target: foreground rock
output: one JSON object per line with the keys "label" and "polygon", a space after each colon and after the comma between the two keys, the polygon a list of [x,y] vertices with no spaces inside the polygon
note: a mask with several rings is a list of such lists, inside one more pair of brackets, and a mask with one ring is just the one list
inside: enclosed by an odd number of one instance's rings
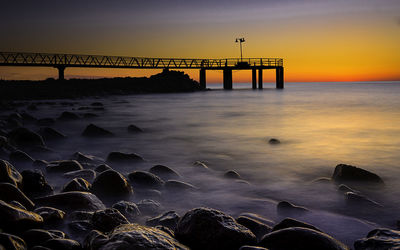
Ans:
{"label": "foreground rock", "polygon": [[148,172],[142,171],[134,171],[128,175],[128,177],[134,187],[145,188],[150,188],[159,189],[163,187],[164,181],[154,174]]}
{"label": "foreground rock", "polygon": [[113,133],[107,130],[97,126],[93,124],[89,124],[85,129],[82,134],[82,136],[89,137],[106,137],[113,136]]}
{"label": "foreground rock", "polygon": [[45,144],[42,137],[38,134],[26,128],[21,127],[16,129],[15,129],[9,133],[9,142],[13,145],[19,147],[24,147],[41,146],[45,146]]}
{"label": "foreground rock", "polygon": [[86,238],[84,242],[84,247],[88,249],[125,249],[132,250],[136,249],[140,250],[151,249],[169,249],[184,250],[188,248],[180,243],[164,231],[151,227],[143,226],[136,224],[127,224],[125,225],[121,225],[114,229],[109,235],[105,235],[97,231],[92,231]]}
{"label": "foreground rock", "polygon": [[344,164],[340,164],[335,167],[335,169],[332,178],[335,182],[341,183],[342,182],[362,182],[371,183],[382,184],[384,183],[382,179],[377,175],[364,169],[349,165]]}
{"label": "foreground rock", "polygon": [[257,238],[259,240],[266,234],[270,232],[271,232],[271,227],[255,219],[245,216],[239,216],[236,220],[238,223],[242,225],[251,230],[251,231]]}
{"label": "foreground rock", "polygon": [[92,191],[96,194],[100,196],[123,196],[128,195],[133,193],[133,189],[124,176],[117,172],[113,170],[107,170],[98,175],[94,181],[92,185]]}
{"label": "foreground rock", "polygon": [[39,207],[35,209],[34,212],[40,215],[43,219],[45,224],[54,223],[62,222],[65,216],[65,212],[61,210],[55,208],[49,207]]}
{"label": "foreground rock", "polygon": [[17,236],[9,234],[4,233],[0,233],[0,249],[13,250],[22,250],[27,249],[26,242],[25,244],[24,240]]}
{"label": "foreground rock", "polygon": [[25,194],[31,198],[48,195],[52,193],[53,192],[53,188],[48,184],[43,174],[40,170],[24,170],[21,174],[23,177],[23,186],[22,190],[23,190]]}
{"label": "foreground rock", "polygon": [[254,245],[256,242],[256,237],[249,229],[239,224],[231,217],[217,210],[206,208],[197,208],[187,212],[180,220],[175,231],[175,236],[179,241],[193,249],[237,249],[244,245]]}
{"label": "foreground rock", "polygon": [[47,241],[40,245],[48,249],[71,250],[82,250],[81,244],[78,242],[74,240],[68,239],[63,239],[57,238],[59,239],[51,239]]}
{"label": "foreground rock", "polygon": [[391,250],[400,249],[400,231],[382,228],[376,229],[369,232],[366,238],[358,239],[360,240],[355,241],[354,246],[355,250]]}
{"label": "foreground rock", "polygon": [[2,200],[6,202],[16,201],[23,205],[23,206],[29,210],[33,209],[35,205],[22,191],[15,186],[11,184],[7,183],[0,183],[0,200]]}
{"label": "foreground rock", "polygon": [[0,228],[5,231],[10,232],[21,232],[21,231],[33,228],[40,228],[43,224],[43,218],[39,215],[33,212],[28,211],[18,207],[12,205],[0,200]]}
{"label": "foreground rock", "polygon": [[80,210],[89,211],[94,211],[102,209],[106,209],[105,208],[104,204],[98,199],[96,195],[86,192],[80,192],[75,191],[71,192],[67,192],[49,196],[39,198],[35,199],[35,203],[42,205],[54,207],[66,211]]}
{"label": "foreground rock", "polygon": [[139,215],[141,214],[139,209],[137,205],[135,203],[126,201],[120,201],[112,205],[112,208],[115,208],[131,222],[134,222]]}
{"label": "foreground rock", "polygon": [[83,168],[81,164],[78,161],[74,160],[64,160],[62,161],[58,161],[50,162],[50,164],[46,167],[46,171],[56,173],[54,172],[64,173],[74,171],[83,170]]}
{"label": "foreground rock", "polygon": [[15,169],[13,165],[6,161],[0,159],[0,182],[4,182],[12,184],[16,186],[21,187],[22,181],[22,175]]}
{"label": "foreground rock", "polygon": [[174,211],[170,211],[156,217],[148,219],[146,222],[146,225],[151,226],[163,226],[168,228],[172,230],[175,230],[176,227],[180,218],[178,214]]}
{"label": "foreground rock", "polygon": [[77,191],[89,192],[91,188],[91,184],[89,182],[82,178],[75,178],[63,186],[62,192]]}
{"label": "foreground rock", "polygon": [[300,227],[312,229],[316,231],[322,232],[321,230],[314,226],[310,224],[297,220],[290,218],[286,218],[280,222],[273,227],[272,230],[272,231],[276,231],[287,228],[294,227]]}
{"label": "foreground rock", "polygon": [[324,233],[307,228],[295,227],[278,230],[270,233],[264,236],[258,245],[272,250],[286,250],[290,249],[303,250],[348,250],[349,248],[339,241]]}
{"label": "foreground rock", "polygon": [[131,223],[116,209],[112,208],[106,208],[108,209],[100,210],[96,211],[93,215],[91,219],[91,221],[93,225],[96,229],[101,231],[104,232],[108,232],[112,230],[116,227],[123,224],[127,224]]}
{"label": "foreground rock", "polygon": [[60,231],[52,230],[46,231],[48,230],[38,229],[30,229],[22,234],[22,236],[25,241],[30,249],[34,247],[34,246],[38,246],[49,240],[53,239],[64,238],[65,234]]}

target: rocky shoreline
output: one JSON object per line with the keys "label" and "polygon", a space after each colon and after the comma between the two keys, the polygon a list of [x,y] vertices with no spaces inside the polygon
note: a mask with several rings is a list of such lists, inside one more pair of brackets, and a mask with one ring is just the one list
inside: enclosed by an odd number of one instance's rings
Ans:
{"label": "rocky shoreline", "polygon": [[[276,250],[299,249],[315,250],[328,249],[400,249],[400,232],[389,228],[377,228],[355,242],[353,246],[347,246],[316,226],[294,218],[303,214],[312,213],[312,210],[286,201],[279,201],[276,205],[275,211],[284,219],[276,221],[268,217],[249,212],[236,215],[210,207],[195,207],[179,215],[176,211],[163,208],[164,194],[176,195],[184,193],[188,197],[199,192],[199,188],[192,184],[175,168],[163,165],[155,165],[145,170],[135,169],[136,165],[144,161],[141,156],[132,152],[122,152],[110,150],[104,159],[99,157],[78,152],[72,152],[69,158],[56,159],[55,152],[48,146],[49,142],[62,143],[66,135],[51,126],[57,122],[78,121],[87,117],[96,116],[95,111],[106,108],[101,102],[93,102],[83,114],[72,112],[68,109],[56,118],[37,119],[28,112],[38,108],[42,103],[21,102],[23,103],[10,102],[0,108],[0,119],[0,249],[189,249],[239,249],[244,250],[267,249]],[[335,167],[332,177],[315,180],[315,182],[334,182],[350,203],[363,204],[367,207],[379,207],[380,205],[353,188],[365,185],[377,187],[384,186],[384,181],[376,174],[350,165],[340,164]],[[76,131],[89,140],[113,137],[114,133],[95,124],[89,123],[83,131]],[[235,170],[225,172],[223,178],[241,183],[245,182]],[[193,171],[210,171],[205,162],[194,162]],[[142,129],[132,124],[127,125],[127,130],[131,133],[142,133]],[[65,179],[60,188],[52,185],[50,180],[60,178]],[[119,172],[120,166],[130,166],[130,173]]]}

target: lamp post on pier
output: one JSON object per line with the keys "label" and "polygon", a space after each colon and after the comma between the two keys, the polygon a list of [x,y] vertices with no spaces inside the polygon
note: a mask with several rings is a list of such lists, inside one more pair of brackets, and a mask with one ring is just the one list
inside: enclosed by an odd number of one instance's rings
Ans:
{"label": "lamp post on pier", "polygon": [[244,38],[236,38],[235,42],[238,43],[239,41],[240,45],[240,50],[241,60],[242,62],[242,43],[246,41],[245,40]]}

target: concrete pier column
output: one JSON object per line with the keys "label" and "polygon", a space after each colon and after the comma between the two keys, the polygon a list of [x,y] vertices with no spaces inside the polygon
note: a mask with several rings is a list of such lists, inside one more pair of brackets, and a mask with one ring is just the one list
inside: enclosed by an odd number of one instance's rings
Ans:
{"label": "concrete pier column", "polygon": [[200,80],[200,88],[203,90],[207,89],[206,88],[206,70],[205,68],[201,68],[200,71],[199,82]]}
{"label": "concrete pier column", "polygon": [[259,69],[258,82],[258,87],[259,89],[263,89],[263,69],[261,68]]}
{"label": "concrete pier column", "polygon": [[223,71],[223,88],[226,90],[231,90],[232,88],[232,69],[230,68],[225,68]]}
{"label": "concrete pier column", "polygon": [[256,75],[257,77],[256,70],[254,67],[252,70],[252,88],[255,89],[257,88],[257,82]]}
{"label": "concrete pier column", "polygon": [[284,71],[283,66],[282,68],[281,66],[276,68],[276,88],[279,89],[283,89],[284,87]]}
{"label": "concrete pier column", "polygon": [[64,76],[64,72],[66,67],[64,66],[59,66],[55,67],[58,69],[58,80],[65,80]]}

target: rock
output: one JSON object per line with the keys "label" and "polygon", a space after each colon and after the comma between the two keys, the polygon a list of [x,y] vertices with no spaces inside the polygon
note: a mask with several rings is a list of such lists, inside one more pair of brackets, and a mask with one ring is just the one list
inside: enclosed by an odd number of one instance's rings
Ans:
{"label": "rock", "polygon": [[293,205],[292,203],[285,201],[280,201],[277,206],[277,210],[278,214],[285,215],[300,215],[310,211],[304,207]]}
{"label": "rock", "polygon": [[86,234],[95,229],[93,225],[90,221],[86,220],[80,220],[78,221],[72,221],[68,223],[68,226],[71,231],[75,233],[80,235],[82,234]]}
{"label": "rock", "polygon": [[380,204],[370,199],[365,196],[352,192],[347,192],[343,195],[345,195],[346,201],[348,205],[365,206],[380,207],[384,207]]}
{"label": "rock", "polygon": [[166,166],[162,165],[156,165],[151,168],[150,168],[149,172],[153,174],[157,175],[166,180],[173,179],[179,179],[181,176],[177,172],[170,168]]}
{"label": "rock", "polygon": [[123,224],[127,224],[131,223],[116,209],[112,208],[106,208],[108,209],[96,211],[93,215],[91,221],[91,222],[96,229],[103,232],[108,232],[112,230],[116,227]]}
{"label": "rock", "polygon": [[247,217],[260,222],[270,227],[273,227],[276,223],[273,221],[262,216],[258,214],[252,213],[248,213],[244,212],[246,213],[242,213],[238,216],[242,216]]}
{"label": "rock", "polygon": [[268,140],[269,144],[270,144],[274,145],[282,143],[280,142],[281,141],[275,138],[271,138],[270,140],[269,138],[269,142]]}
{"label": "rock", "polygon": [[140,215],[141,214],[139,209],[137,205],[135,203],[127,201],[120,201],[112,205],[112,208],[116,209],[123,215],[131,222],[134,222]]}
{"label": "rock", "polygon": [[85,129],[82,134],[83,136],[88,137],[104,137],[113,136],[113,133],[109,131],[97,126],[93,124],[89,124]]}
{"label": "rock", "polygon": [[287,228],[294,227],[299,227],[312,229],[316,231],[322,232],[321,230],[314,226],[310,224],[297,220],[290,218],[286,218],[280,222],[273,227],[271,231],[275,231]]}
{"label": "rock", "polygon": [[50,127],[42,127],[44,128],[40,128],[39,133],[47,140],[56,140],[65,139],[66,137],[67,136],[58,131]]}
{"label": "rock", "polygon": [[181,218],[175,231],[175,236],[179,241],[193,249],[237,249],[244,245],[251,245],[256,243],[256,237],[249,229],[239,224],[231,217],[217,210],[206,208],[197,208],[189,211]]}
{"label": "rock", "polygon": [[0,196],[0,200],[2,200],[6,202],[17,201],[20,203],[29,210],[33,209],[35,205],[22,191],[15,186],[9,183],[0,183],[0,191],[1,189]]}
{"label": "rock", "polygon": [[37,125],[40,126],[50,126],[54,124],[55,124],[55,119],[51,118],[41,118],[43,119],[38,119],[37,121]]}
{"label": "rock", "polygon": [[24,240],[17,236],[5,233],[0,233],[0,249],[11,250],[24,250],[28,249],[26,244]]}
{"label": "rock", "polygon": [[34,201],[41,205],[51,206],[65,211],[81,210],[88,211],[94,211],[105,208],[104,204],[97,198],[97,196],[91,193],[85,192],[71,191],[73,192],[67,192],[49,196],[38,198]]}
{"label": "rock", "polygon": [[97,166],[95,170],[95,171],[99,173],[109,170],[113,170],[111,167],[105,164],[100,164],[102,165]]}
{"label": "rock", "polygon": [[145,200],[142,200],[137,203],[137,207],[138,207],[141,214],[155,216],[153,215],[159,214],[159,213],[162,208],[160,203],[156,201],[148,199],[143,199]]}
{"label": "rock", "polygon": [[13,152],[9,154],[9,160],[12,164],[16,165],[23,164],[27,164],[31,165],[34,161],[34,159],[26,153],[22,151],[18,150]]}
{"label": "rock", "polygon": [[0,182],[4,182],[12,184],[16,186],[21,187],[22,185],[22,175],[15,169],[13,165],[6,161],[0,159]]}
{"label": "rock", "polygon": [[259,221],[249,217],[244,216],[240,216],[236,219],[237,223],[238,223],[244,226],[250,230],[257,238],[259,240],[266,234],[270,232],[271,232],[271,227]]}
{"label": "rock", "polygon": [[379,184],[383,184],[383,180],[377,175],[373,173],[363,169],[353,166],[344,164],[340,164],[335,167],[335,169],[332,178],[335,182],[341,183],[344,182],[362,182]]}
{"label": "rock", "polygon": [[34,246],[37,246],[42,244],[48,240],[58,238],[64,238],[63,236],[53,232],[41,229],[30,229],[22,234],[23,239],[25,240],[27,244],[30,249]]}
{"label": "rock", "polygon": [[127,132],[135,133],[142,132],[144,131],[140,128],[132,124],[130,125],[129,125],[127,129],[129,131]]}
{"label": "rock", "polygon": [[61,210],[55,208],[49,207],[39,207],[35,209],[34,212],[40,215],[43,219],[45,224],[53,223],[56,222],[62,222],[65,216],[65,212]]}
{"label": "rock", "polygon": [[178,214],[174,211],[170,211],[155,217],[151,218],[146,220],[146,225],[148,226],[152,226],[154,227],[159,225],[164,226],[172,230],[175,230],[176,227],[180,218]]}
{"label": "rock", "polygon": [[328,235],[324,233],[307,228],[297,227],[292,227],[272,232],[264,236],[258,245],[264,247],[268,249],[279,250],[285,250],[289,249],[304,250],[348,250],[349,248],[339,241]]}
{"label": "rock", "polygon": [[34,168],[44,168],[50,163],[44,160],[35,160],[32,165]]}
{"label": "rock", "polygon": [[241,250],[269,250],[267,249],[262,247],[254,246],[249,246],[245,245],[247,246],[243,246],[238,249]]}
{"label": "rock", "polygon": [[94,213],[95,212],[85,211],[74,211],[69,214],[68,219],[71,221],[81,221],[83,220],[90,221]]}
{"label": "rock", "polygon": [[194,186],[193,185],[182,181],[173,180],[169,180],[165,182],[164,186],[167,190],[174,191],[196,191],[198,188]]}
{"label": "rock", "polygon": [[139,161],[143,161],[143,158],[140,156],[136,154],[132,153],[128,154],[129,153],[115,152],[110,152],[107,158],[107,162],[112,163],[122,163],[124,164],[135,163]]}
{"label": "rock", "polygon": [[43,243],[42,245],[50,249],[65,250],[82,250],[81,244],[78,242],[74,240],[68,239],[61,239],[57,238],[59,239],[51,239]]}
{"label": "rock", "polygon": [[15,146],[20,147],[45,146],[45,144],[42,137],[38,134],[26,128],[22,127],[12,130],[9,134],[9,143],[10,143]]}
{"label": "rock", "polygon": [[124,225],[121,225],[116,228],[107,236],[97,231],[93,231],[85,238],[84,245],[87,249],[136,249],[140,250],[151,249],[165,249],[186,250],[190,249],[180,243],[164,231],[151,227],[143,226],[136,224],[128,224]]}
{"label": "rock", "polygon": [[81,118],[76,114],[72,112],[66,111],[62,113],[57,119],[65,121],[73,120],[77,120]]}
{"label": "rock", "polygon": [[350,192],[357,193],[359,192],[354,190],[348,186],[344,184],[340,184],[338,187],[338,191],[343,193]]}
{"label": "rock", "polygon": [[126,178],[119,173],[113,170],[108,170],[101,173],[97,176],[92,185],[92,190],[95,194],[99,195],[112,196],[122,196],[132,194],[133,190],[131,186],[127,181]]}
{"label": "rock", "polygon": [[94,170],[88,169],[84,169],[82,170],[78,170],[65,173],[64,172],[64,177],[73,178],[83,178],[87,180],[92,181],[94,180],[96,176],[96,172]]}
{"label": "rock", "polygon": [[152,188],[159,189],[163,187],[164,181],[162,180],[157,176],[151,173],[143,171],[134,171],[128,175],[128,177],[133,186],[133,187],[144,188]]}
{"label": "rock", "polygon": [[12,201],[10,201],[9,204],[24,210],[26,210],[28,209],[19,202],[14,200]]}
{"label": "rock", "polygon": [[91,188],[91,184],[89,182],[82,178],[75,178],[66,184],[64,186],[61,192],[78,191],[89,192]]}
{"label": "rock", "polygon": [[204,171],[208,171],[209,169],[207,165],[203,162],[199,161],[197,161],[193,163],[193,166]]}
{"label": "rock", "polygon": [[22,171],[21,175],[23,176],[23,187],[22,189],[27,196],[33,198],[41,196],[49,195],[53,192],[53,188],[48,184],[43,174],[40,170],[34,169],[36,170],[26,170]]}
{"label": "rock", "polygon": [[53,172],[64,173],[73,171],[82,170],[83,169],[82,165],[78,162],[74,160],[61,160],[63,161],[58,161],[50,162],[46,169],[49,172]]}
{"label": "rock", "polygon": [[103,162],[103,159],[96,157],[96,156],[84,154],[80,152],[77,152],[73,154],[73,159],[74,159],[81,163],[95,164],[99,164],[99,163]]}
{"label": "rock", "polygon": [[400,231],[383,228],[378,228],[380,229],[375,229],[368,233],[367,237],[355,241],[354,246],[354,250],[383,250],[400,249]]}
{"label": "rock", "polygon": [[43,225],[43,218],[39,215],[33,212],[28,211],[9,204],[0,199],[0,228],[9,232],[21,232],[28,229],[40,227]]}
{"label": "rock", "polygon": [[241,179],[241,176],[234,170],[228,170],[230,171],[225,172],[223,176],[225,177],[223,178],[232,179]]}

